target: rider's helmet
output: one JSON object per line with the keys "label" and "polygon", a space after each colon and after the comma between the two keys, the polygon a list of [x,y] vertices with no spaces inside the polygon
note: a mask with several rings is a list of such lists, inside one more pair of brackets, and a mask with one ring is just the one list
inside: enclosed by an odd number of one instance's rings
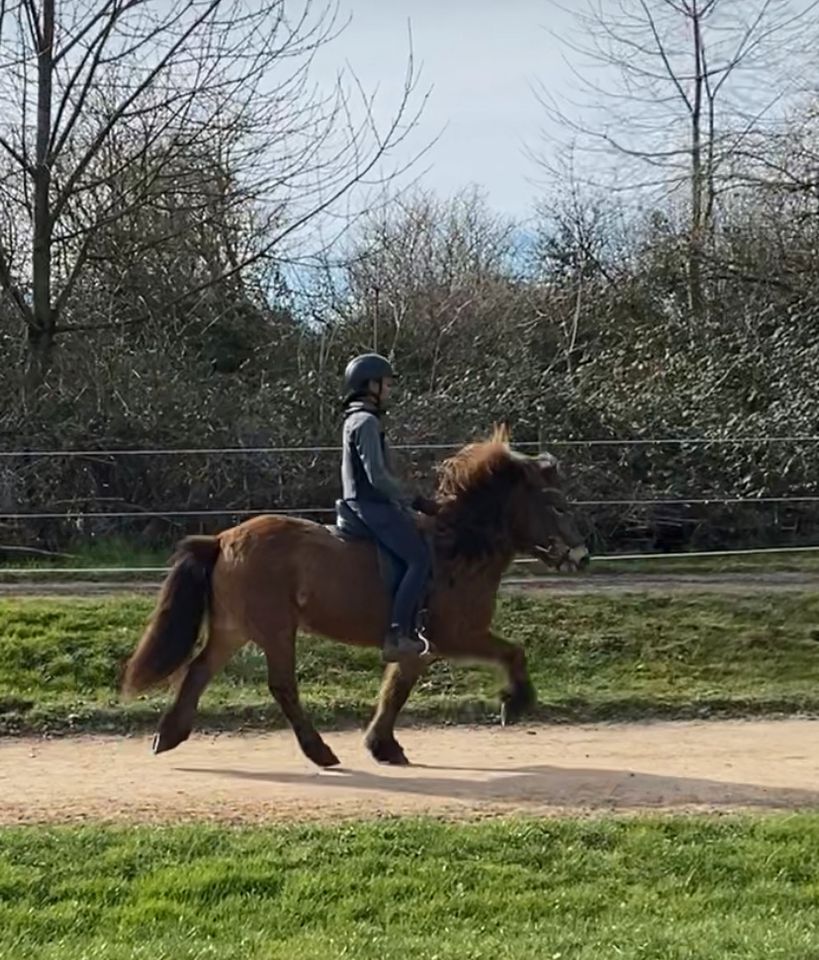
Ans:
{"label": "rider's helmet", "polygon": [[386,378],[394,378],[395,374],[391,363],[384,357],[376,353],[367,353],[356,357],[349,362],[346,368],[344,376],[344,386],[346,395],[350,397],[364,394],[371,380],[380,381]]}

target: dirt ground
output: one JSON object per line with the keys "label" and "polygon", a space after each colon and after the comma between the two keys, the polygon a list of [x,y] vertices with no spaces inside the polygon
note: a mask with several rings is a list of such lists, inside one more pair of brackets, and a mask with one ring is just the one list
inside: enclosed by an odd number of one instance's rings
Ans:
{"label": "dirt ground", "polygon": [[150,737],[89,737],[54,739],[8,739],[0,742],[0,823],[104,821],[172,821],[273,822],[419,814],[464,818],[505,814],[547,815],[640,812],[819,809],[819,722],[806,719],[787,720],[486,728],[407,729],[400,738],[414,765],[403,769],[378,766],[364,750],[358,732],[330,733],[326,738],[345,765],[334,771],[318,771],[301,756],[290,732],[280,731],[261,736],[196,734],[176,750],[154,758],[149,751]]}

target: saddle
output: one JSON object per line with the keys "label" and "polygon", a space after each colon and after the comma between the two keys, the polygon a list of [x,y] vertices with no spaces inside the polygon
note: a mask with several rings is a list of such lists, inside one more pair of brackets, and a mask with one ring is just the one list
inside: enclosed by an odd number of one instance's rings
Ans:
{"label": "saddle", "polygon": [[[393,599],[404,576],[406,565],[397,557],[378,542],[372,535],[366,526],[344,500],[337,500],[335,504],[336,512],[336,523],[327,527],[333,535],[344,542],[372,542],[376,548],[379,571],[390,600]],[[418,612],[417,619],[420,624],[426,613],[426,600],[422,600],[422,609]]]}

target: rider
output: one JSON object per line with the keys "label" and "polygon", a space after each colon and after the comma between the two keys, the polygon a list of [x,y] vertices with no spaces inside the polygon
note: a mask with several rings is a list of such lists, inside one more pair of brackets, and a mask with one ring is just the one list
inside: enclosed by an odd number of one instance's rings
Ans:
{"label": "rider", "polygon": [[411,508],[434,514],[435,503],[422,497],[410,499],[390,470],[388,450],[381,421],[395,377],[390,361],[377,354],[371,353],[355,357],[347,366],[344,377],[345,389],[342,472],[343,499],[379,543],[406,565],[405,573],[393,599],[389,628],[382,644],[382,659],[388,663],[429,652],[429,642],[415,630],[415,616],[426,589],[431,566],[430,551],[412,519]]}

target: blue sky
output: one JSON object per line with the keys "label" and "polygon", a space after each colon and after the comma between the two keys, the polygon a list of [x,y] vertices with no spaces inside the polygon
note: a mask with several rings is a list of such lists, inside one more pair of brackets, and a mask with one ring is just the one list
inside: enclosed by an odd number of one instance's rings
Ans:
{"label": "blue sky", "polygon": [[[377,115],[385,122],[400,94],[409,48],[408,24],[411,28],[414,54],[421,72],[420,89],[433,88],[419,128],[400,156],[406,159],[438,133],[440,138],[423,161],[423,183],[445,196],[474,182],[485,188],[496,211],[521,218],[530,213],[544,175],[526,154],[526,148],[545,148],[540,132],[549,122],[531,87],[538,82],[560,99],[580,94],[578,81],[563,59],[566,52],[580,68],[582,63],[550,31],[577,39],[574,19],[559,6],[586,8],[586,0],[340,0],[342,16],[351,15],[349,27],[318,57],[316,80],[331,83],[337,71],[348,63],[367,90],[378,89]],[[746,21],[765,6],[765,0],[727,0],[718,8],[728,24],[734,16]],[[741,94],[751,114],[769,98],[768,86],[757,72]],[[655,127],[661,148],[669,147],[675,128],[662,121]],[[688,64],[686,27],[672,26],[672,42],[683,35],[683,64]],[[791,11],[804,11],[815,6],[817,0],[789,0]],[[600,102],[596,123],[605,125],[613,118],[607,111],[612,104]],[[812,14],[796,27],[805,38],[816,28]],[[720,29],[711,26],[711,51],[716,64]],[[627,121],[616,126],[618,139],[628,138],[634,127]],[[738,34],[735,27],[725,33],[725,43],[732,48]],[[789,49],[776,35],[771,51]],[[771,0],[771,10],[779,10],[788,0]],[[665,87],[654,104],[662,114]],[[583,73],[606,85],[597,65],[596,74]],[[559,139],[566,139],[567,130],[551,130]],[[808,75],[812,85],[815,74],[813,57]],[[645,170],[634,174],[635,184],[645,177]],[[603,11],[611,0],[600,0]],[[600,160],[615,173],[615,165]],[[615,14],[621,5],[612,3]]]}
{"label": "blue sky", "polygon": [[516,216],[528,213],[538,188],[529,181],[538,171],[525,154],[524,145],[536,146],[544,117],[530,86],[535,79],[556,87],[569,80],[558,46],[547,28],[559,27],[565,16],[546,0],[342,0],[342,11],[353,18],[342,36],[323,52],[318,62],[317,79],[327,81],[347,61],[369,91],[378,87],[378,110],[385,119],[400,93],[409,47],[408,28],[411,24],[413,50],[421,74],[420,89],[433,88],[418,131],[403,151],[406,158],[440,132],[440,138],[422,162],[425,184],[445,195],[473,182],[486,188],[493,208]]}

